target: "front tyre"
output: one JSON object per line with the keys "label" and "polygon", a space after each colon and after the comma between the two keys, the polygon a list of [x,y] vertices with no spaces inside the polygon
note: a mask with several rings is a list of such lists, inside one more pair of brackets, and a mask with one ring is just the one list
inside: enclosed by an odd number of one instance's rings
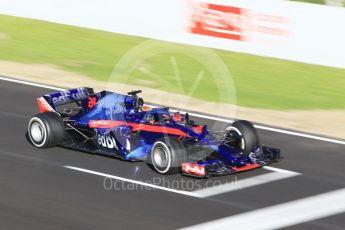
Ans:
{"label": "front tyre", "polygon": [[227,133],[226,134],[226,139],[230,140],[231,145],[237,149],[239,151],[245,156],[249,156],[249,155],[255,148],[259,147],[260,143],[259,138],[257,131],[253,125],[253,124],[248,121],[244,120],[239,120],[237,121],[236,121],[230,126],[226,128]]}
{"label": "front tyre", "polygon": [[53,112],[47,112],[45,113],[41,113],[36,115],[31,118],[28,124],[28,134],[30,141],[35,147],[45,149],[43,148],[48,148],[53,147],[61,143],[64,139],[65,129],[64,124],[61,117],[57,113]]}
{"label": "front tyre", "polygon": [[157,140],[153,145],[151,151],[150,157],[151,163],[154,169],[159,173],[167,175],[175,174],[181,172],[181,164],[187,160],[187,156],[186,151],[181,141],[174,137],[167,137]]}

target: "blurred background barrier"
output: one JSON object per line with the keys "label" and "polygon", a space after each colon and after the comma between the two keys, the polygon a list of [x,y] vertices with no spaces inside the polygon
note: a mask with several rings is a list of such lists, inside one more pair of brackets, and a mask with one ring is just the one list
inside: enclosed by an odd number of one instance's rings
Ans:
{"label": "blurred background barrier", "polygon": [[[106,89],[122,92],[140,88],[146,101],[220,116],[251,120],[259,123],[341,138],[345,138],[345,45],[345,27],[341,26],[345,16],[345,8],[296,2],[287,0],[207,0],[203,1],[179,0],[164,1],[156,0],[135,1],[89,0],[2,0],[0,6],[0,74],[25,80],[68,88],[82,85],[94,87],[96,91]],[[220,88],[227,86],[233,89],[226,92]]]}
{"label": "blurred background barrier", "polygon": [[132,0],[121,1],[103,0],[33,0],[29,1],[23,0],[2,0],[0,6],[0,13],[17,16],[44,20],[119,33],[207,47],[266,56],[314,64],[345,68],[345,27],[338,25],[345,21],[345,8],[301,3],[292,1],[276,0],[206,0],[202,1],[180,0],[169,1],[153,0],[138,1]]}

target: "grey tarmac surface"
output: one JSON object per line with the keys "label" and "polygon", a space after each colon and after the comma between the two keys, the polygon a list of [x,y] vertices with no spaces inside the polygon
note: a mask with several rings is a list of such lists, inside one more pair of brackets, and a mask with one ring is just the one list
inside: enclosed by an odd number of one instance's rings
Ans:
{"label": "grey tarmac surface", "polygon": [[[154,172],[144,162],[130,163],[107,157],[95,155],[59,148],[55,148],[43,150],[35,148],[28,143],[25,137],[27,123],[31,116],[38,113],[35,98],[53,90],[3,81],[0,82],[0,229],[170,229],[174,229],[193,225],[257,209],[339,189],[345,187],[345,145],[331,143],[268,131],[258,130],[263,144],[281,149],[285,159],[271,166],[300,173],[301,175],[205,198],[197,198],[166,191],[138,186],[133,190],[133,184],[114,180],[106,180],[102,177],[72,170],[64,167],[68,165],[87,169],[135,180],[166,186],[176,180],[174,189],[191,190],[219,183],[228,183],[265,174],[271,172],[264,169],[255,170],[225,177],[211,178],[207,184],[207,180],[199,180],[179,176],[162,176]],[[345,213],[289,227],[285,229],[345,229]],[[214,121],[207,119],[193,118],[195,121],[213,126]],[[182,183],[189,184],[188,188],[181,187]]]}

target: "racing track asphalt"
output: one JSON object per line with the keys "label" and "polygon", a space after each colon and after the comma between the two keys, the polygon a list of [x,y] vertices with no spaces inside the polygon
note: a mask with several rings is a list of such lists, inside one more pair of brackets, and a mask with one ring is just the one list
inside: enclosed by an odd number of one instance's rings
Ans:
{"label": "racing track asphalt", "polygon": [[[145,163],[130,163],[106,157],[59,148],[43,150],[34,148],[26,141],[25,134],[28,119],[37,112],[35,98],[52,90],[0,80],[0,86],[0,229],[151,229],[174,229],[189,226],[294,200],[343,188],[345,187],[344,161],[345,157],[345,145],[331,143],[269,131],[258,130],[263,144],[280,148],[285,158],[284,160],[271,166],[300,173],[301,175],[205,198],[197,198],[157,189],[148,189],[140,186],[133,190],[133,184],[119,181],[104,181],[104,177],[88,174],[63,167],[69,165],[139,181],[146,181],[167,186],[168,182],[185,180],[194,185],[206,186],[206,182],[179,176],[161,176],[152,171]],[[345,213],[292,226],[285,229],[343,229],[345,225]],[[265,168],[230,176],[210,179],[211,182],[231,182],[269,173]],[[194,118],[195,120],[212,126],[213,121],[208,119]],[[116,188],[109,189],[110,183],[116,184]]]}

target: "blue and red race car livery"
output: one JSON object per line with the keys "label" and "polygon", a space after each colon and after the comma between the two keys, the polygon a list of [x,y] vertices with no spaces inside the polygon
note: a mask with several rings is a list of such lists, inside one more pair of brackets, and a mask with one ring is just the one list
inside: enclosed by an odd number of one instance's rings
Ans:
{"label": "blue and red race car livery", "polygon": [[150,107],[144,105],[144,100],[137,95],[142,91],[132,91],[127,95],[106,91],[95,93],[92,88],[83,87],[49,94],[37,98],[40,113],[31,118],[28,125],[28,138],[35,147],[44,148],[59,146],[87,152],[117,157],[127,161],[144,161],[151,165],[154,170],[162,174],[170,174],[181,173],[185,175],[203,178],[214,176],[225,175],[257,168],[267,165],[280,159],[280,150],[260,145],[258,133],[251,123],[243,120],[237,121],[221,130],[214,131],[208,130],[207,125],[196,124],[187,113],[171,112],[168,107]]}

